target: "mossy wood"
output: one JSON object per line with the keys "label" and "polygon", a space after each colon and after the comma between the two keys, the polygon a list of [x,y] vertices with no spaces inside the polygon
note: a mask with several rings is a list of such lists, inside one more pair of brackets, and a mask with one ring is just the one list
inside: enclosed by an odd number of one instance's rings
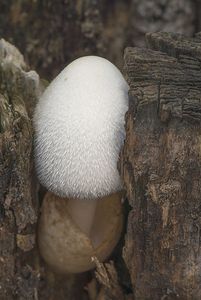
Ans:
{"label": "mossy wood", "polygon": [[126,127],[127,135],[124,148],[121,157],[121,171],[131,208],[129,215],[127,231],[123,256],[129,270],[133,287],[134,299],[183,299],[201,299],[201,243],[200,239],[201,217],[201,63],[201,39],[199,33],[193,38],[187,38],[178,34],[155,33],[146,35],[147,49],[133,48],[127,48],[125,52],[125,70],[130,89],[130,106],[126,118]]}

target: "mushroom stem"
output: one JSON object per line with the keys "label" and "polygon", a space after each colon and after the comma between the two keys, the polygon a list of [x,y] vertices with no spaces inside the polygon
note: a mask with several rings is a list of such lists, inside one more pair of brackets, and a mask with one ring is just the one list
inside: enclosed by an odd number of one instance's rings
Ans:
{"label": "mushroom stem", "polygon": [[90,237],[91,232],[95,214],[96,209],[97,205],[97,200],[95,199],[90,199],[84,200],[82,199],[68,198],[68,210],[71,217],[76,225],[89,237]]}

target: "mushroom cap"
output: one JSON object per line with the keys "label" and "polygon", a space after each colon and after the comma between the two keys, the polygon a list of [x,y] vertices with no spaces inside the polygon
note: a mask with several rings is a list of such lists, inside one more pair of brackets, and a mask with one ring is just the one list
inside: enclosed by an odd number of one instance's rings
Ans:
{"label": "mushroom cap", "polygon": [[86,56],[78,59],[69,64],[52,82],[47,88],[40,99],[36,107],[34,116],[35,138],[35,158],[37,174],[41,183],[49,190],[62,197],[94,198],[101,197],[115,192],[121,189],[121,182],[117,168],[117,164],[119,153],[125,137],[124,122],[124,117],[128,107],[128,85],[119,70],[111,63],[107,60],[103,58],[95,56]]}

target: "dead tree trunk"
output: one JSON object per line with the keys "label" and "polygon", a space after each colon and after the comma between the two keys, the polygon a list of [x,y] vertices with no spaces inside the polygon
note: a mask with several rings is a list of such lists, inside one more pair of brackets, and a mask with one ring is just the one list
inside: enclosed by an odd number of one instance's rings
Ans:
{"label": "dead tree trunk", "polygon": [[132,209],[129,214],[126,241],[123,255],[129,270],[133,287],[134,299],[183,299],[201,299],[201,242],[200,238],[201,226],[201,89],[201,40],[199,34],[193,39],[177,34],[158,33],[146,35],[148,49],[128,48],[125,53],[125,69],[130,87],[130,105],[126,120],[127,137],[121,158],[121,172]]}

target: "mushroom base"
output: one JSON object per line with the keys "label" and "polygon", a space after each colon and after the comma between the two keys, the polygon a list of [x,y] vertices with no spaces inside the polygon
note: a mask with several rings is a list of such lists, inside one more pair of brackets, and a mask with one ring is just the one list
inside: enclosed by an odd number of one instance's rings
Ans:
{"label": "mushroom base", "polygon": [[38,231],[38,242],[40,253],[48,265],[53,268],[54,271],[60,273],[80,273],[94,268],[95,266],[92,261],[92,257],[96,257],[101,262],[108,258],[119,240],[121,234],[123,223],[123,217],[121,201],[122,194],[119,192],[96,200],[97,204],[90,238],[77,226],[69,213],[68,206],[68,198],[60,198],[52,193],[48,192],[43,201],[42,210],[39,222]]}

